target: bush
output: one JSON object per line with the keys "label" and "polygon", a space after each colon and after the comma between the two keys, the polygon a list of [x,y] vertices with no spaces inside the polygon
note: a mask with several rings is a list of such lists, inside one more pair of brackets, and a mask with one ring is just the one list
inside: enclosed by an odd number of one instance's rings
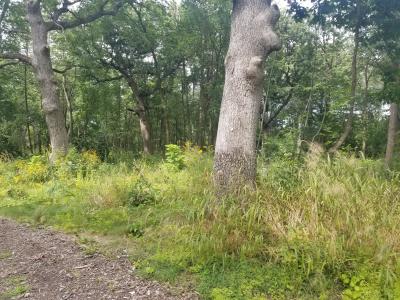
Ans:
{"label": "bush", "polygon": [[175,169],[180,170],[184,168],[185,167],[185,163],[184,162],[185,158],[181,149],[178,145],[170,144],[166,146],[166,161],[169,166]]}
{"label": "bush", "polygon": [[133,187],[129,189],[126,202],[125,204],[129,207],[138,207],[136,206],[152,203],[155,201],[156,197],[156,192],[143,176],[142,175],[136,183],[135,183]]}
{"label": "bush", "polygon": [[14,179],[16,183],[27,182],[36,182],[38,183],[47,181],[50,177],[50,168],[47,159],[43,156],[32,156],[29,161],[21,160],[17,161],[15,164],[17,171],[17,173]]}
{"label": "bush", "polygon": [[97,169],[101,162],[96,152],[92,150],[86,151],[79,153],[76,149],[72,148],[65,157],[62,157],[58,159],[54,166],[55,168],[55,173],[58,178],[63,179],[74,178],[79,176],[84,177],[90,175],[93,171]]}

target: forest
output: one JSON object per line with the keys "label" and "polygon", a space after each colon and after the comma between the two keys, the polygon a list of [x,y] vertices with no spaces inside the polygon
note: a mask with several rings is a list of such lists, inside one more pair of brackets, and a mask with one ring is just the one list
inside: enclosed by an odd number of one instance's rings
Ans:
{"label": "forest", "polygon": [[[60,293],[47,297],[30,274],[13,266],[21,245],[16,236],[48,230],[74,236],[84,256],[100,255],[107,261],[124,257],[135,274],[149,289],[142,298],[126,298],[117,293],[119,289],[105,288],[109,299],[346,299],[400,299],[400,12],[400,0],[278,0],[158,0],[0,0],[0,222],[12,222],[17,234],[10,235],[7,223],[0,223],[0,299],[93,299],[84,291],[62,298]],[[170,296],[153,296],[149,281],[166,287]],[[89,264],[75,267],[84,273]]]}

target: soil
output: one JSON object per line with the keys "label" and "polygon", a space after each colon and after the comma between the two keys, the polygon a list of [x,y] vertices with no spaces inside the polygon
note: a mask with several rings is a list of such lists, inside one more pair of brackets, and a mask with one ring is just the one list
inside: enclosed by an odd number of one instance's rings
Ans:
{"label": "soil", "polygon": [[142,279],[136,275],[130,262],[125,258],[110,258],[97,253],[89,255],[82,250],[75,237],[43,228],[34,228],[26,224],[19,224],[13,221],[5,219],[0,219],[0,299],[47,299],[51,300],[62,299],[166,299],[198,299],[198,295],[193,292],[183,292],[150,280]]}

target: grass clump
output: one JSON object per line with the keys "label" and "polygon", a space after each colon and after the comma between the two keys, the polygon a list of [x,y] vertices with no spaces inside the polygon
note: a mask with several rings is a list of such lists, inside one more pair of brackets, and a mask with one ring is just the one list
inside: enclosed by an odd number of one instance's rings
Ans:
{"label": "grass clump", "polygon": [[[245,191],[238,195],[216,201],[212,185],[212,159],[211,155],[187,144],[183,149],[176,146],[168,150],[171,154],[166,161],[133,160],[128,162],[102,163],[92,151],[90,155],[74,152],[56,166],[49,166],[42,157],[29,160],[3,161],[0,165],[0,198],[0,214],[35,223],[48,224],[67,231],[113,237],[129,244],[128,251],[133,264],[144,276],[195,287],[207,299],[399,299],[400,293],[399,235],[400,231],[400,173],[396,171],[387,172],[380,161],[360,159],[350,156],[340,156],[332,160],[306,158],[302,163],[286,156],[259,163],[258,189]],[[38,171],[33,170],[32,160],[38,161]],[[98,247],[86,242],[89,252]],[[19,179],[18,189],[13,183]]]}
{"label": "grass clump", "polygon": [[26,278],[23,276],[13,276],[5,278],[3,283],[6,287],[6,289],[4,292],[0,292],[0,300],[13,299],[16,297],[20,296],[28,292],[29,288],[28,284],[26,282]]}
{"label": "grass clump", "polygon": [[0,254],[0,260],[6,259],[12,257],[12,252],[10,251],[1,251]]}

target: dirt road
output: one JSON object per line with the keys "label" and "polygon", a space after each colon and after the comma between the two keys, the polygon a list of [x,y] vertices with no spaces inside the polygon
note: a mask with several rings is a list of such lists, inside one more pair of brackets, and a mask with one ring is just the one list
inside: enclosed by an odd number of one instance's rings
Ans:
{"label": "dirt road", "polygon": [[156,282],[145,280],[136,276],[128,260],[124,258],[113,260],[100,254],[88,255],[84,253],[73,237],[47,229],[35,229],[26,225],[22,225],[10,220],[0,219],[0,299],[43,299],[47,300],[66,299],[163,299],[198,299],[195,293],[178,294]]}

